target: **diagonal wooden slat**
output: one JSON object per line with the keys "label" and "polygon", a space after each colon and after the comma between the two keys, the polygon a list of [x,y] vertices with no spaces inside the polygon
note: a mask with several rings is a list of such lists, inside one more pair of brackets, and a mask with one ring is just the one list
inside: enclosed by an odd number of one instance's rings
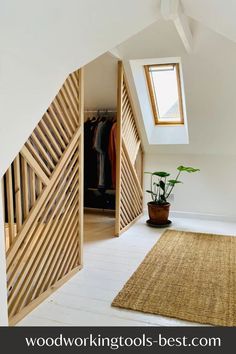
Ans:
{"label": "diagonal wooden slat", "polygon": [[63,144],[67,145],[69,142],[69,141],[66,130],[65,131],[65,126],[57,114],[57,112],[55,112],[53,102],[52,104],[48,109],[47,111],[49,119],[55,127],[62,139],[63,143]]}
{"label": "diagonal wooden slat", "polygon": [[64,113],[66,112],[62,110],[60,104],[59,105],[58,94],[53,103],[53,107],[54,111],[55,112],[57,116],[64,116],[63,123],[64,130],[65,130],[67,135],[69,138],[70,139],[73,134],[73,129],[70,125],[67,115],[67,114]]}
{"label": "diagonal wooden slat", "polygon": [[59,159],[61,157],[62,151],[60,143],[58,143],[57,139],[58,138],[53,135],[55,133],[51,131],[50,126],[47,125],[45,117],[39,122],[38,128],[39,126],[42,132],[42,136],[43,134],[45,138],[49,143],[56,154],[57,159]]}
{"label": "diagonal wooden slat", "polygon": [[42,130],[40,125],[39,124],[35,130],[37,135],[40,136],[41,139],[44,146],[44,148],[50,156],[54,164],[55,165],[56,165],[58,161],[58,157],[53,148],[52,147],[53,142],[49,141],[44,134],[43,130]]}
{"label": "diagonal wooden slat", "polygon": [[[15,288],[19,285],[20,279],[16,280],[19,274],[26,271],[27,267],[31,267],[32,261],[35,266],[36,259],[36,255],[32,256],[34,251],[40,249],[40,245],[44,242],[43,246],[46,246],[45,237],[48,238],[50,234],[54,231],[54,229],[57,225],[51,223],[49,219],[47,223],[43,222],[44,216],[47,212],[47,210],[43,211],[43,216],[40,214],[32,225],[30,232],[31,232],[30,237],[25,237],[23,248],[21,245],[21,250],[18,257],[14,261],[8,268],[8,285],[10,289],[14,285],[13,291],[11,292],[18,290]],[[57,193],[61,191],[61,180],[58,180],[57,187],[54,192],[52,197],[50,197],[50,205],[57,203],[51,216],[51,220],[55,220],[55,216],[58,210],[61,211],[60,206],[61,194],[59,198]],[[70,165],[67,172],[70,173]],[[10,293],[9,301],[12,295]],[[68,174],[66,174],[65,177],[66,178]],[[26,278],[28,279],[28,275]]]}
{"label": "diagonal wooden slat", "polygon": [[82,187],[83,173],[83,80],[82,68],[77,72],[70,74],[63,86],[6,173],[3,179],[3,188],[5,211],[5,233],[7,249],[6,255],[9,317],[10,323],[14,324],[32,309],[74,273],[81,268],[82,261],[83,221],[82,217],[83,209]]}
{"label": "diagonal wooden slat", "polygon": [[45,185],[46,185],[49,183],[49,179],[46,174],[45,174],[40,166],[34,158],[28,149],[27,146],[24,146],[21,151],[20,153],[25,159],[35,172],[36,170],[37,172],[38,177],[42,180]]}
{"label": "diagonal wooden slat", "polygon": [[8,251],[7,256],[7,264],[9,264],[13,259],[25,237],[27,232],[28,232],[32,225],[32,222],[43,209],[45,205],[45,201],[48,195],[52,195],[56,187],[56,181],[60,178],[60,174],[62,169],[65,165],[67,161],[70,156],[71,152],[75,146],[75,144],[80,136],[80,131],[81,130],[77,131],[72,140],[70,145],[67,148],[56,170],[52,176],[47,186],[38,201],[32,209],[31,214],[29,219],[25,221],[24,227],[19,234],[12,246],[11,250]]}
{"label": "diagonal wooden slat", "polygon": [[76,219],[73,212],[78,207],[76,198],[78,194],[75,194],[75,197],[71,198],[69,202],[68,209],[69,211],[67,217],[64,216],[61,220],[62,227],[60,229],[60,233],[58,238],[57,236],[57,243],[51,252],[48,258],[49,263],[48,266],[43,268],[39,276],[41,281],[37,285],[33,291],[35,292],[32,294],[33,298],[35,293],[37,297],[42,291],[43,289],[47,289],[50,283],[51,277],[55,275],[55,269],[60,268],[60,264],[57,259],[63,257],[62,250],[64,246],[67,250],[67,246],[65,244],[68,239],[67,234],[68,232],[70,235],[70,229],[71,225],[74,225]]}
{"label": "diagonal wooden slat", "polygon": [[75,106],[73,94],[72,94],[70,89],[69,82],[63,86],[61,94],[63,100],[65,101],[68,108],[70,112],[71,123],[75,126],[77,126],[77,118],[78,112],[76,107]]}
{"label": "diagonal wooden slat", "polygon": [[[30,289],[33,281],[42,266],[45,267],[47,262],[47,258],[48,252],[56,246],[55,242],[57,239],[57,233],[59,226],[59,219],[60,211],[59,214],[53,221],[48,222],[46,226],[42,228],[44,235],[41,233],[38,238],[37,242],[32,249],[29,255],[27,255],[27,262],[25,262],[24,266],[21,271],[19,266],[17,269],[17,272],[21,272],[21,278],[17,273],[18,278],[14,285],[12,285],[13,289],[10,294],[9,299],[9,310],[13,312],[20,306],[22,302],[27,295],[27,293]],[[58,202],[58,209],[55,209],[54,214],[59,208],[63,208],[65,202],[65,198],[60,205]],[[17,291],[17,299],[13,296]],[[24,281],[22,281],[22,275],[24,275]]]}
{"label": "diagonal wooden slat", "polygon": [[123,67],[121,62],[118,63],[118,98],[117,127],[118,132],[117,147],[118,154],[117,159],[118,163],[117,174],[116,178],[117,182],[116,192],[118,197],[116,199],[116,235],[118,235],[126,230],[133,224],[142,213],[143,209],[143,193],[142,180],[138,177],[143,173],[142,168],[142,164],[137,164],[137,157],[142,157],[142,145],[140,135],[137,126],[133,107],[127,81],[125,76]]}
{"label": "diagonal wooden slat", "polygon": [[45,122],[45,124],[50,132],[51,141],[55,140],[61,149],[60,156],[62,151],[63,152],[66,147],[66,144],[64,140],[63,141],[63,136],[60,131],[59,123],[56,122],[56,118],[55,121],[53,115],[50,114],[50,112],[45,112],[44,118],[43,118],[41,122]]}

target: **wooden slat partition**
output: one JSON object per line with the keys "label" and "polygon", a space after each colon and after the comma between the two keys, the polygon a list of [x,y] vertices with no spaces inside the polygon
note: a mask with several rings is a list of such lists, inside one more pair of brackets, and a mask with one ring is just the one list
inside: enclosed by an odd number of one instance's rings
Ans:
{"label": "wooden slat partition", "polygon": [[117,164],[116,211],[116,228],[115,232],[117,236],[129,228],[128,227],[132,225],[142,213],[143,209],[143,190],[142,186],[143,164],[143,154],[141,138],[137,128],[136,120],[127,81],[122,63],[118,62],[118,93],[117,126],[118,133],[117,140]]}
{"label": "wooden slat partition", "polygon": [[82,262],[83,199],[82,194],[83,164],[83,73],[81,69],[70,75],[35,129],[5,174],[3,180],[5,223],[8,299],[9,317],[10,323],[14,324],[30,311],[77,270],[81,268]]}

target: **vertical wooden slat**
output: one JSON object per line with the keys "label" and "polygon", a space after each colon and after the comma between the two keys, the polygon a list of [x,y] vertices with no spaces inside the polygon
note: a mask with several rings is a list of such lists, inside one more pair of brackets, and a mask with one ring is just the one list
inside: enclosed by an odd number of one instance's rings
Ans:
{"label": "vertical wooden slat", "polygon": [[7,207],[8,223],[9,243],[9,245],[11,245],[13,241],[14,235],[14,213],[13,194],[13,188],[12,173],[12,169],[11,167],[7,170],[6,175],[6,185],[7,203]]}
{"label": "vertical wooden slat", "polygon": [[39,182],[39,194],[41,194],[43,189],[43,184],[40,180]]}
{"label": "vertical wooden slat", "polygon": [[36,185],[35,179],[35,175],[34,171],[30,168],[29,174],[30,194],[30,207],[34,206],[36,200],[36,196],[35,183]]}
{"label": "vertical wooden slat", "polygon": [[[84,213],[84,161],[84,107],[84,70],[82,67],[79,71],[77,84],[79,85],[78,89],[79,93],[79,99],[78,104],[79,108],[78,121],[80,125],[81,132],[79,140],[79,170],[78,174],[79,186],[79,237],[78,241],[80,245],[83,245],[83,233],[84,221],[83,217]],[[83,266],[83,247],[80,247],[79,259],[79,263]]]}
{"label": "vertical wooden slat", "polygon": [[16,216],[16,220],[17,232],[19,232],[21,228],[22,222],[22,202],[21,185],[20,174],[21,176],[20,167],[20,157],[19,155],[15,158],[14,163],[14,180],[15,194],[15,198]]}
{"label": "vertical wooden slat", "polygon": [[83,259],[82,251],[83,235],[83,113],[84,109],[83,84],[83,69],[69,76],[62,88],[23,147],[4,177],[6,185],[3,191],[6,202],[6,240],[10,243],[7,247],[7,270],[8,300],[10,323],[14,324],[48,295],[60,284],[81,267]]}
{"label": "vertical wooden slat", "polygon": [[[5,226],[5,234],[4,231],[4,225],[6,220],[5,215],[6,212],[5,207],[5,202],[6,194],[5,196],[4,178],[0,179],[0,267],[1,271],[0,282],[0,300],[1,322],[1,326],[8,326],[8,309],[7,296],[8,298],[7,281],[6,260],[5,253],[7,249],[8,246],[6,242],[7,240],[7,229]],[[5,240],[4,237],[4,233],[5,235]]]}
{"label": "vertical wooden slat", "polygon": [[121,191],[121,160],[122,138],[122,98],[123,76],[123,66],[121,61],[119,61],[118,64],[118,75],[117,84],[118,82],[117,91],[117,130],[116,151],[117,151],[116,158],[116,207],[115,230],[115,235],[118,236],[120,232],[120,225],[121,221],[120,214],[120,209],[121,203],[120,199]]}
{"label": "vertical wooden slat", "polygon": [[24,219],[28,216],[29,210],[29,194],[28,175],[28,169],[26,160],[23,157],[21,160],[21,168],[22,182],[23,200],[23,209]]}
{"label": "vertical wooden slat", "polygon": [[[136,160],[140,149],[142,149],[140,135],[138,129],[134,111],[128,86],[123,67],[121,62],[118,63],[118,79],[117,112],[118,110],[117,125],[118,128],[117,137],[118,142],[117,147],[118,152],[117,161],[117,178],[116,201],[116,235],[118,235],[125,230],[142,214],[143,204],[143,194],[142,185],[136,171]],[[142,163],[139,168],[143,169]],[[142,175],[143,171],[141,169],[140,174]]]}

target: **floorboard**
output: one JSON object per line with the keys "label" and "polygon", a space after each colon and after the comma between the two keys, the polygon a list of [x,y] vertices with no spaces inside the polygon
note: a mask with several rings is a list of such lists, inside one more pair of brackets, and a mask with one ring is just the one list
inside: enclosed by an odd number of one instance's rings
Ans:
{"label": "floorboard", "polygon": [[[147,217],[143,216],[136,224],[118,238],[114,236],[114,218],[109,214],[95,214],[90,212],[85,214],[85,225],[84,268],[21,321],[17,326],[192,326],[198,326],[200,324],[165,317],[110,307],[111,302],[118,292],[136,269],[146,255],[162,234],[163,230],[146,227],[145,221]],[[173,218],[172,228],[181,230],[231,235],[235,235],[236,224],[204,220]]]}

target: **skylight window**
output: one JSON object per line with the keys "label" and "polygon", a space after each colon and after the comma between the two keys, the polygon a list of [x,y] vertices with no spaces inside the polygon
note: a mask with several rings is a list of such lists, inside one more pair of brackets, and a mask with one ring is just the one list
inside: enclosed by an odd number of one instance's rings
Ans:
{"label": "skylight window", "polygon": [[182,96],[180,76],[179,67],[179,63],[172,63],[170,64],[164,64],[146,65],[144,66],[146,75],[149,92],[153,113],[155,124],[159,125],[184,124]]}

